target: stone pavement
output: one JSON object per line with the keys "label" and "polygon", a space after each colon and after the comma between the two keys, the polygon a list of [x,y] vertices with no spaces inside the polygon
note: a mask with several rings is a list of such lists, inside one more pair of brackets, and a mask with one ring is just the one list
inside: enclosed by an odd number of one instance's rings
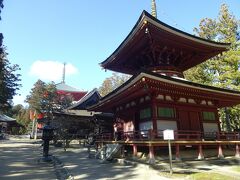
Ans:
{"label": "stone pavement", "polygon": [[[143,180],[147,179],[151,180],[160,179],[173,179],[171,178],[180,179],[190,179],[187,177],[181,177],[181,178],[168,175],[169,171],[169,166],[168,161],[164,160],[152,167],[147,164],[130,161],[125,160],[124,162],[130,162],[123,165],[116,163],[101,163],[101,161],[96,159],[89,159],[86,149],[80,147],[76,148],[69,148],[65,153],[62,148],[56,149],[57,148],[52,149],[53,154],[63,163],[63,167],[66,169],[68,174],[71,175],[72,179],[81,179],[92,180],[96,179],[103,180],[108,179],[115,180],[120,179],[135,180]],[[240,172],[237,172],[230,169],[234,166],[240,166],[240,159],[232,157],[231,158],[219,159],[196,160],[178,161],[174,161],[173,169],[175,174],[192,174],[200,172],[210,172],[226,175],[236,180],[240,179]]]}
{"label": "stone pavement", "polygon": [[67,150],[69,151],[64,152],[63,148],[55,148],[51,146],[50,150],[50,154],[54,154],[54,163],[46,163],[39,161],[42,155],[42,149],[40,141],[36,141],[27,139],[21,139],[17,138],[11,138],[11,140],[0,140],[0,179],[3,180],[16,180],[14,179],[20,180],[31,179],[35,180],[68,179],[82,179],[93,180],[97,179],[101,180],[105,180],[109,179],[114,180],[118,179],[139,180],[144,180],[167,179],[159,176],[156,171],[147,167],[139,165],[122,165],[115,163],[101,163],[100,160],[94,159],[89,159],[86,149],[82,148],[72,148]]}
{"label": "stone pavement", "polygon": [[[71,180],[75,179],[98,180],[105,180],[109,179],[114,180],[120,179],[133,180],[154,180],[169,179],[163,176],[162,172],[168,172],[168,161],[162,160],[153,168],[148,165],[140,163],[129,163],[122,165],[118,163],[101,163],[101,161],[97,159],[89,159],[86,148],[79,147],[69,148],[66,152],[61,148],[56,148],[50,145],[50,154],[53,154],[54,160],[52,163],[46,163],[38,161],[42,154],[42,149],[40,141],[36,141],[27,139],[16,139],[12,138],[11,140],[0,140],[0,180],[11,179],[40,179],[67,179]],[[174,162],[174,172],[179,172],[183,171],[188,172],[202,172],[207,171],[216,172],[220,174],[227,175],[235,179],[240,179],[240,173],[231,170],[231,165],[240,165],[240,159],[232,158],[224,158],[226,159],[214,160],[208,159],[208,161],[186,161]]]}
{"label": "stone pavement", "polygon": [[95,180],[109,180],[107,179],[116,180],[122,179],[131,180],[157,180],[168,179],[160,176],[156,170],[140,164],[138,165],[123,165],[116,163],[101,163],[101,161],[97,159],[89,159],[86,148],[69,148],[65,153],[62,148],[57,149],[55,148],[51,150],[56,157],[62,162],[63,162],[64,166],[72,176],[72,179]]}
{"label": "stone pavement", "polygon": [[41,179],[42,180],[46,179],[47,180],[56,179],[56,176],[55,171],[52,164],[47,163],[39,162],[38,161],[41,156],[41,149],[40,145],[35,143],[37,141],[26,139],[13,139],[11,140],[1,140],[0,143],[0,179],[3,180],[23,180],[28,179],[37,180]]}

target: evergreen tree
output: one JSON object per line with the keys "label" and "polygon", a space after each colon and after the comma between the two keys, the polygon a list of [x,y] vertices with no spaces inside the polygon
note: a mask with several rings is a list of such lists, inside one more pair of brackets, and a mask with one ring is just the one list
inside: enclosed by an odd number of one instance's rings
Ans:
{"label": "evergreen tree", "polygon": [[19,104],[14,106],[13,106],[11,110],[10,110],[8,115],[12,116],[11,117],[15,118],[18,123],[22,125],[23,126],[19,129],[18,130],[17,134],[23,134],[27,132],[28,131],[28,127],[31,121],[30,118],[30,112],[28,108],[24,108],[23,105]]}
{"label": "evergreen tree", "polygon": [[[0,15],[1,15],[1,10],[4,6],[3,5],[3,0],[0,0]],[[1,20],[1,16],[0,16],[0,20]]]}
{"label": "evergreen tree", "polygon": [[56,95],[57,95],[56,91],[56,87],[54,83],[53,82],[48,84],[40,80],[38,80],[34,85],[34,86],[31,90],[30,95],[27,96],[26,101],[29,105],[29,108],[35,110],[39,113],[45,113],[52,112],[54,108],[54,105],[56,101]]}
{"label": "evergreen tree", "polygon": [[[0,33],[0,55],[2,52],[2,43],[3,37],[2,33]],[[1,11],[4,6],[3,5],[3,0],[0,0],[0,21],[1,19]]]}
{"label": "evergreen tree", "polygon": [[99,88],[99,92],[101,96],[105,96],[106,95],[121,85],[128,80],[130,76],[128,75],[117,73],[113,73],[111,77],[105,79],[101,86]]}
{"label": "evergreen tree", "polygon": [[19,84],[20,78],[20,74],[16,74],[16,71],[20,70],[19,66],[16,64],[11,65],[7,58],[7,53],[3,51],[0,55],[0,111],[5,112],[10,109],[12,102],[13,96],[17,94],[16,90],[17,91],[21,85]]}
{"label": "evergreen tree", "polygon": [[[16,91],[20,89],[18,88],[22,85],[19,84],[20,78],[20,74],[16,74],[16,71],[20,70],[19,66],[16,64],[11,65],[8,59],[7,58],[6,48],[2,46],[3,36],[1,32],[0,35],[0,113],[7,112],[10,108],[12,104],[12,102],[13,96],[17,94]],[[3,0],[0,0],[0,21],[1,19],[1,11],[3,7]]]}
{"label": "evergreen tree", "polygon": [[54,82],[48,83],[46,83],[40,80],[38,80],[34,85],[34,86],[31,90],[30,95],[27,96],[26,101],[29,105],[29,108],[38,112],[36,113],[44,113],[47,115],[51,116],[51,113],[54,111],[60,111],[70,106],[72,102],[72,98],[68,96],[58,95],[55,83]]}
{"label": "evergreen tree", "polygon": [[[227,51],[185,72],[185,77],[190,80],[196,82],[228,89],[236,90],[240,90],[240,73],[239,69],[240,65],[240,57],[239,34],[239,22],[234,15],[230,13],[227,5],[223,4],[220,9],[219,15],[217,19],[212,19],[206,18],[201,21],[198,28],[195,28],[194,31],[201,37],[207,39],[224,43],[231,43],[230,49]],[[239,121],[238,116],[233,116],[240,113],[240,109],[238,106],[233,108],[225,110],[221,110],[220,116],[222,123],[223,129],[230,130],[239,128]],[[230,113],[230,123],[226,122],[227,118],[223,111]]]}

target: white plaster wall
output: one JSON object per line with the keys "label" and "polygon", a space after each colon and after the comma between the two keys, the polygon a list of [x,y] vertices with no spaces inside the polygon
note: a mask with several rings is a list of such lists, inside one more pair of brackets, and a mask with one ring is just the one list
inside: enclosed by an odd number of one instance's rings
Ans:
{"label": "white plaster wall", "polygon": [[216,123],[203,123],[203,126],[204,132],[218,132],[219,131],[218,126],[218,124]]}
{"label": "white plaster wall", "polygon": [[142,130],[146,130],[153,129],[152,122],[150,121],[146,121],[148,122],[143,122],[139,124],[139,129]]}

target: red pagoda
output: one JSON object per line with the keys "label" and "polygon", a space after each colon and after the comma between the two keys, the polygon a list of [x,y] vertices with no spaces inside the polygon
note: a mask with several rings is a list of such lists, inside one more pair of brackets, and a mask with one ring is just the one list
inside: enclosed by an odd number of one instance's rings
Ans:
{"label": "red pagoda", "polygon": [[56,84],[56,86],[58,95],[60,95],[69,96],[73,98],[73,101],[79,101],[82,97],[86,95],[88,93],[85,91],[81,91],[68,85],[63,82],[62,82],[58,84]]}
{"label": "red pagoda", "polygon": [[150,161],[154,161],[154,147],[166,146],[167,142],[163,140],[163,130],[169,129],[174,130],[174,138],[173,143],[175,147],[176,158],[179,158],[179,146],[192,145],[198,147],[198,158],[202,160],[203,156],[202,145],[216,145],[218,149],[218,156],[223,157],[222,144],[232,144],[236,145],[236,156],[239,156],[239,147],[240,141],[238,132],[225,133],[221,131],[218,113],[218,108],[228,107],[240,104],[240,93],[232,90],[203,85],[191,82],[185,79],[183,73],[184,71],[201,63],[225,51],[229,48],[230,44],[214,42],[197,37],[179,30],[160,21],[145,11],[144,11],[129,34],[116,50],[104,61],[101,64],[102,68],[133,75],[129,80],[113,91],[101,99],[98,104],[91,107],[90,110],[113,113],[115,114],[116,120],[120,125],[118,130],[122,132],[121,137],[115,142],[112,135],[103,135],[97,142],[104,143],[117,143],[126,146],[132,146],[134,155],[137,154],[138,147],[143,146],[149,146],[149,151]]}
{"label": "red pagoda", "polygon": [[63,75],[62,82],[57,84],[56,83],[57,92],[59,96],[68,96],[72,98],[75,102],[80,100],[81,98],[87,94],[87,92],[85,91],[81,91],[75,88],[70,86],[65,83],[65,69],[66,63],[64,63],[63,71]]}

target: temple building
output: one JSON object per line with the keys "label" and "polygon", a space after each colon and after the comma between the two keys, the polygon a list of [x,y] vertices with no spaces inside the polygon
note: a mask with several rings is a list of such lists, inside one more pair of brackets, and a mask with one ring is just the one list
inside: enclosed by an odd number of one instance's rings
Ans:
{"label": "temple building", "polygon": [[82,97],[81,99],[69,107],[59,112],[53,112],[54,117],[53,120],[52,125],[58,128],[59,130],[64,129],[74,138],[80,139],[84,139],[89,136],[94,134],[98,134],[104,132],[109,132],[109,128],[111,132],[111,130],[113,122],[113,116],[111,113],[107,113],[88,111],[87,108],[92,105],[98,103],[98,102],[101,97],[96,88],[95,88]]}
{"label": "temple building", "polygon": [[228,134],[221,131],[218,113],[218,108],[228,107],[240,104],[240,92],[194,83],[185,79],[183,72],[223,52],[228,50],[231,44],[215,42],[200,38],[187,33],[170,26],[162,22],[144,10],[137,22],[129,34],[119,46],[101,65],[105,69],[133,75],[130,79],[119,87],[104,97],[96,104],[88,109],[92,111],[106,112],[115,114],[115,120],[120,123],[119,127],[122,132],[121,138],[117,142],[111,137],[98,139],[102,143],[117,143],[127,146],[133,146],[133,155],[136,155],[138,146],[148,146],[150,159],[154,159],[154,147],[159,146],[166,146],[167,142],[163,140],[163,130],[170,129],[174,130],[175,136],[173,143],[176,149],[176,159],[179,155],[179,146],[189,144],[197,146],[199,151],[199,159],[203,158],[202,145],[217,145],[219,154],[218,157],[223,156],[221,144],[226,143],[226,136],[228,135],[228,144],[236,144],[236,155],[239,155],[239,147],[240,141],[234,132]]}

